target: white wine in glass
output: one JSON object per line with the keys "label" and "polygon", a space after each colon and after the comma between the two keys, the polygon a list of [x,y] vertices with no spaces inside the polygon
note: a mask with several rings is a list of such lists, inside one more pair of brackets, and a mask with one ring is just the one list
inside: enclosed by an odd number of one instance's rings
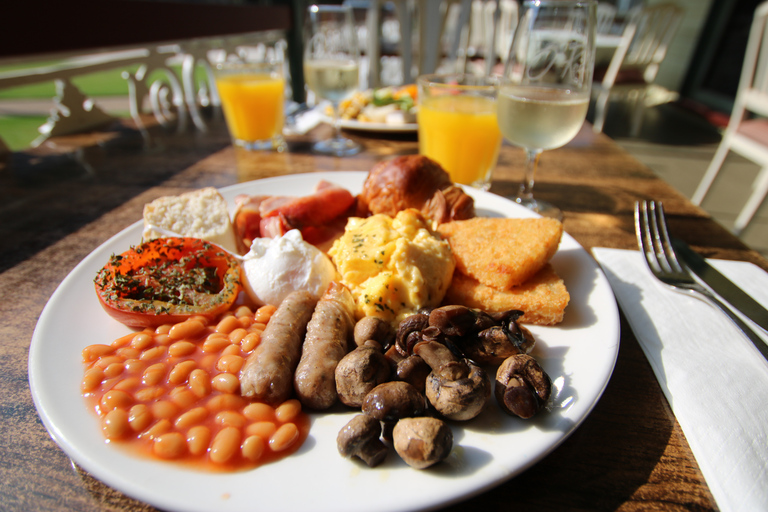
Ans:
{"label": "white wine in glass", "polygon": [[328,100],[332,105],[333,113],[334,134],[333,138],[316,143],[313,148],[317,152],[339,156],[345,156],[357,153],[361,148],[359,144],[342,136],[338,122],[338,113],[339,103],[354,92],[359,86],[359,52],[357,44],[357,37],[354,27],[351,7],[343,5],[312,5],[308,8],[305,35],[304,70],[306,85],[320,99]]}
{"label": "white wine in glass", "polygon": [[357,89],[359,82],[359,68],[356,62],[350,61],[346,62],[328,59],[329,60],[316,60],[307,62],[305,68],[305,79],[309,88],[317,95],[334,103],[338,103]]}
{"label": "white wine in glass", "polygon": [[501,132],[510,142],[526,150],[526,172],[515,201],[545,216],[561,218],[563,213],[555,206],[534,198],[533,189],[538,161],[541,151],[561,147],[573,139],[583,125],[589,104],[594,62],[596,3],[592,0],[533,0],[524,2],[519,25],[516,31],[497,98],[497,117]]}

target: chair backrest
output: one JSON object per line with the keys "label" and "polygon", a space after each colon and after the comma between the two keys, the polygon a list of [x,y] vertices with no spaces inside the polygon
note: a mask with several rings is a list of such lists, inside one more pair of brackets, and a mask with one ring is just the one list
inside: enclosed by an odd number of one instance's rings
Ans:
{"label": "chair backrest", "polygon": [[[506,62],[519,18],[519,7],[516,0],[500,0],[499,6],[500,14],[499,20],[496,24],[496,55],[500,58],[502,62]],[[492,18],[491,23],[495,22]]]}
{"label": "chair backrest", "polygon": [[[490,74],[498,59],[506,61],[514,33],[517,26],[519,5],[517,0],[470,0],[468,17],[465,26],[469,35],[450,32],[446,31],[445,38],[461,45],[463,59],[457,61],[456,71],[460,71]],[[467,58],[481,57],[484,61],[481,72],[477,66],[471,66]],[[463,4],[453,6],[457,12],[454,17],[462,23],[458,11]],[[449,57],[455,54],[448,51]]]}
{"label": "chair backrest", "polygon": [[487,0],[484,4],[482,15],[481,37],[483,38],[482,50],[481,54],[486,59],[486,75],[490,73],[495,64],[497,59],[506,62],[514,34],[518,23],[519,7],[516,0]]}
{"label": "chair backrest", "polygon": [[597,33],[606,34],[610,33],[613,27],[617,9],[614,5],[603,2],[599,2],[597,6]]}
{"label": "chair backrest", "polygon": [[[466,26],[470,22],[471,0],[416,0],[416,7],[418,22],[419,57],[417,66],[418,74],[434,73],[440,66],[444,56],[444,35],[448,34],[449,46],[447,53],[450,60],[456,60],[461,39]],[[456,3],[460,6],[458,11],[453,7]]]}
{"label": "chair backrest", "polygon": [[[622,34],[621,39],[602,78],[602,87],[610,89],[615,83],[650,84],[655,80],[658,70],[666,55],[668,47],[678,28],[684,12],[682,8],[672,4],[660,4],[648,7],[637,7],[629,12]],[[595,76],[599,75],[596,69]]]}
{"label": "chair backrest", "polygon": [[732,122],[739,123],[744,116],[745,110],[764,116],[768,116],[768,0],[758,6],[755,12],[750,31],[732,116]]}
{"label": "chair backrest", "polygon": [[623,67],[628,66],[643,70],[644,79],[648,84],[654,81],[659,68],[666,55],[668,47],[680,24],[684,11],[681,7],[671,4],[659,4],[633,10],[629,17],[628,26],[634,25],[635,29],[633,38],[623,62]]}
{"label": "chair backrest", "polygon": [[471,10],[469,23],[470,29],[468,45],[468,51],[473,57],[475,53],[482,53],[484,48],[485,40],[484,34],[485,32],[485,19],[484,15],[486,2],[483,0],[472,0],[471,5]]}
{"label": "chair backrest", "polygon": [[444,28],[441,37],[442,52],[450,59],[461,58],[465,58],[469,44],[470,33],[471,31],[470,23],[472,19],[472,3],[466,4],[459,2],[453,2],[448,5],[445,19]]}

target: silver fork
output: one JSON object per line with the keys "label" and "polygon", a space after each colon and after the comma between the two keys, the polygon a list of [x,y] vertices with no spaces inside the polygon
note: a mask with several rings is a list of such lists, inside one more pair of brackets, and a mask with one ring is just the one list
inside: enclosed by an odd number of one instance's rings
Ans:
{"label": "silver fork", "polygon": [[727,306],[710,291],[694,279],[689,269],[679,260],[670,240],[666,221],[662,204],[654,201],[640,201],[635,204],[635,227],[640,249],[652,274],[660,281],[674,290],[692,296],[709,303],[723,311],[754,345],[764,358],[768,359],[768,347],[758,335],[747,325]]}

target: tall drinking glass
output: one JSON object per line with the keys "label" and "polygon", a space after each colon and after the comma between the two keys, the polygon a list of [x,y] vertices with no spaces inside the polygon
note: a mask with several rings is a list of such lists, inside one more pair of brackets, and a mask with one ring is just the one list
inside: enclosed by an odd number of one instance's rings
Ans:
{"label": "tall drinking glass", "polygon": [[285,92],[285,80],[281,62],[252,62],[245,60],[229,61],[217,64],[214,70],[216,85],[228,128],[234,145],[250,150],[285,150],[286,144],[283,137]]}
{"label": "tall drinking glass", "polygon": [[573,139],[583,125],[589,104],[594,62],[596,11],[596,2],[592,0],[530,0],[523,3],[519,25],[516,31],[497,98],[497,117],[502,134],[512,143],[526,149],[526,171],[516,201],[521,204],[545,216],[561,218],[562,214],[556,206],[534,198],[533,191],[536,167],[542,150],[561,147]]}
{"label": "tall drinking glass", "polygon": [[359,87],[359,53],[351,6],[342,5],[311,5],[308,9],[305,28],[304,74],[308,88],[319,98],[331,102],[333,109],[334,136],[328,140],[318,142],[314,146],[314,150],[321,153],[342,156],[352,155],[360,151],[360,145],[353,141],[342,136],[338,121],[338,111],[339,103],[354,92]]}
{"label": "tall drinking glass", "polygon": [[447,172],[454,183],[470,185],[485,190],[490,189],[492,172],[496,166],[502,138],[496,118],[496,99],[498,82],[497,78],[464,74],[432,75],[418,76],[418,130],[419,152],[439,163]]}

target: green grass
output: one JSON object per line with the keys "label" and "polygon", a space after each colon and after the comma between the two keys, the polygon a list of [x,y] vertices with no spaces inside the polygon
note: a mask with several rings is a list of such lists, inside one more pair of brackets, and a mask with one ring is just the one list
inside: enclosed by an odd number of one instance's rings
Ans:
{"label": "green grass", "polygon": [[[122,70],[116,69],[91,73],[73,78],[71,82],[85,94],[91,97],[116,96],[126,95],[128,92],[127,81],[121,76]],[[54,81],[0,90],[0,99],[30,99],[52,98],[56,93]],[[132,72],[136,71],[137,65],[127,69]]]}
{"label": "green grass", "polygon": [[[135,72],[139,66],[135,65],[128,67],[90,73],[72,79],[72,83],[86,96],[96,99],[100,97],[121,96],[127,96],[128,92],[127,82],[122,76],[123,71]],[[29,147],[30,143],[39,136],[38,127],[47,121],[47,116],[34,115],[30,116],[4,116],[0,110],[0,136],[9,148],[14,151],[22,150]],[[54,81],[6,89],[0,89],[0,101],[5,101],[17,99],[50,99],[52,108],[56,90]],[[26,69],[54,64],[57,62],[37,62],[32,64],[17,64],[12,67],[0,67],[0,72],[22,69]],[[199,67],[196,71],[196,78],[199,82],[205,78],[204,71]],[[128,117],[128,112],[112,112],[119,117]],[[159,72],[155,72],[149,76],[150,82],[156,76],[165,76]],[[172,67],[177,77],[180,76],[180,67]]]}
{"label": "green grass", "polygon": [[46,122],[47,117],[39,116],[22,116],[12,117],[0,116],[0,136],[6,144],[11,150],[16,151],[27,148],[34,139],[40,135],[37,128]]}
{"label": "green grass", "polygon": [[[38,128],[47,121],[47,116],[36,115],[22,116],[5,116],[0,113],[0,137],[13,152],[25,149],[39,136]],[[128,94],[127,82],[121,75],[122,69],[114,69],[87,74],[72,79],[72,83],[86,95],[93,98],[113,96],[124,96]],[[50,99],[53,108],[53,99],[56,95],[56,89],[54,81],[46,82],[0,90],[0,101],[6,101],[18,99]],[[56,62],[37,62],[33,64],[19,64],[11,68],[1,68],[0,72],[21,69],[26,69],[53,64]],[[129,70],[133,73],[139,66],[132,66]]]}

